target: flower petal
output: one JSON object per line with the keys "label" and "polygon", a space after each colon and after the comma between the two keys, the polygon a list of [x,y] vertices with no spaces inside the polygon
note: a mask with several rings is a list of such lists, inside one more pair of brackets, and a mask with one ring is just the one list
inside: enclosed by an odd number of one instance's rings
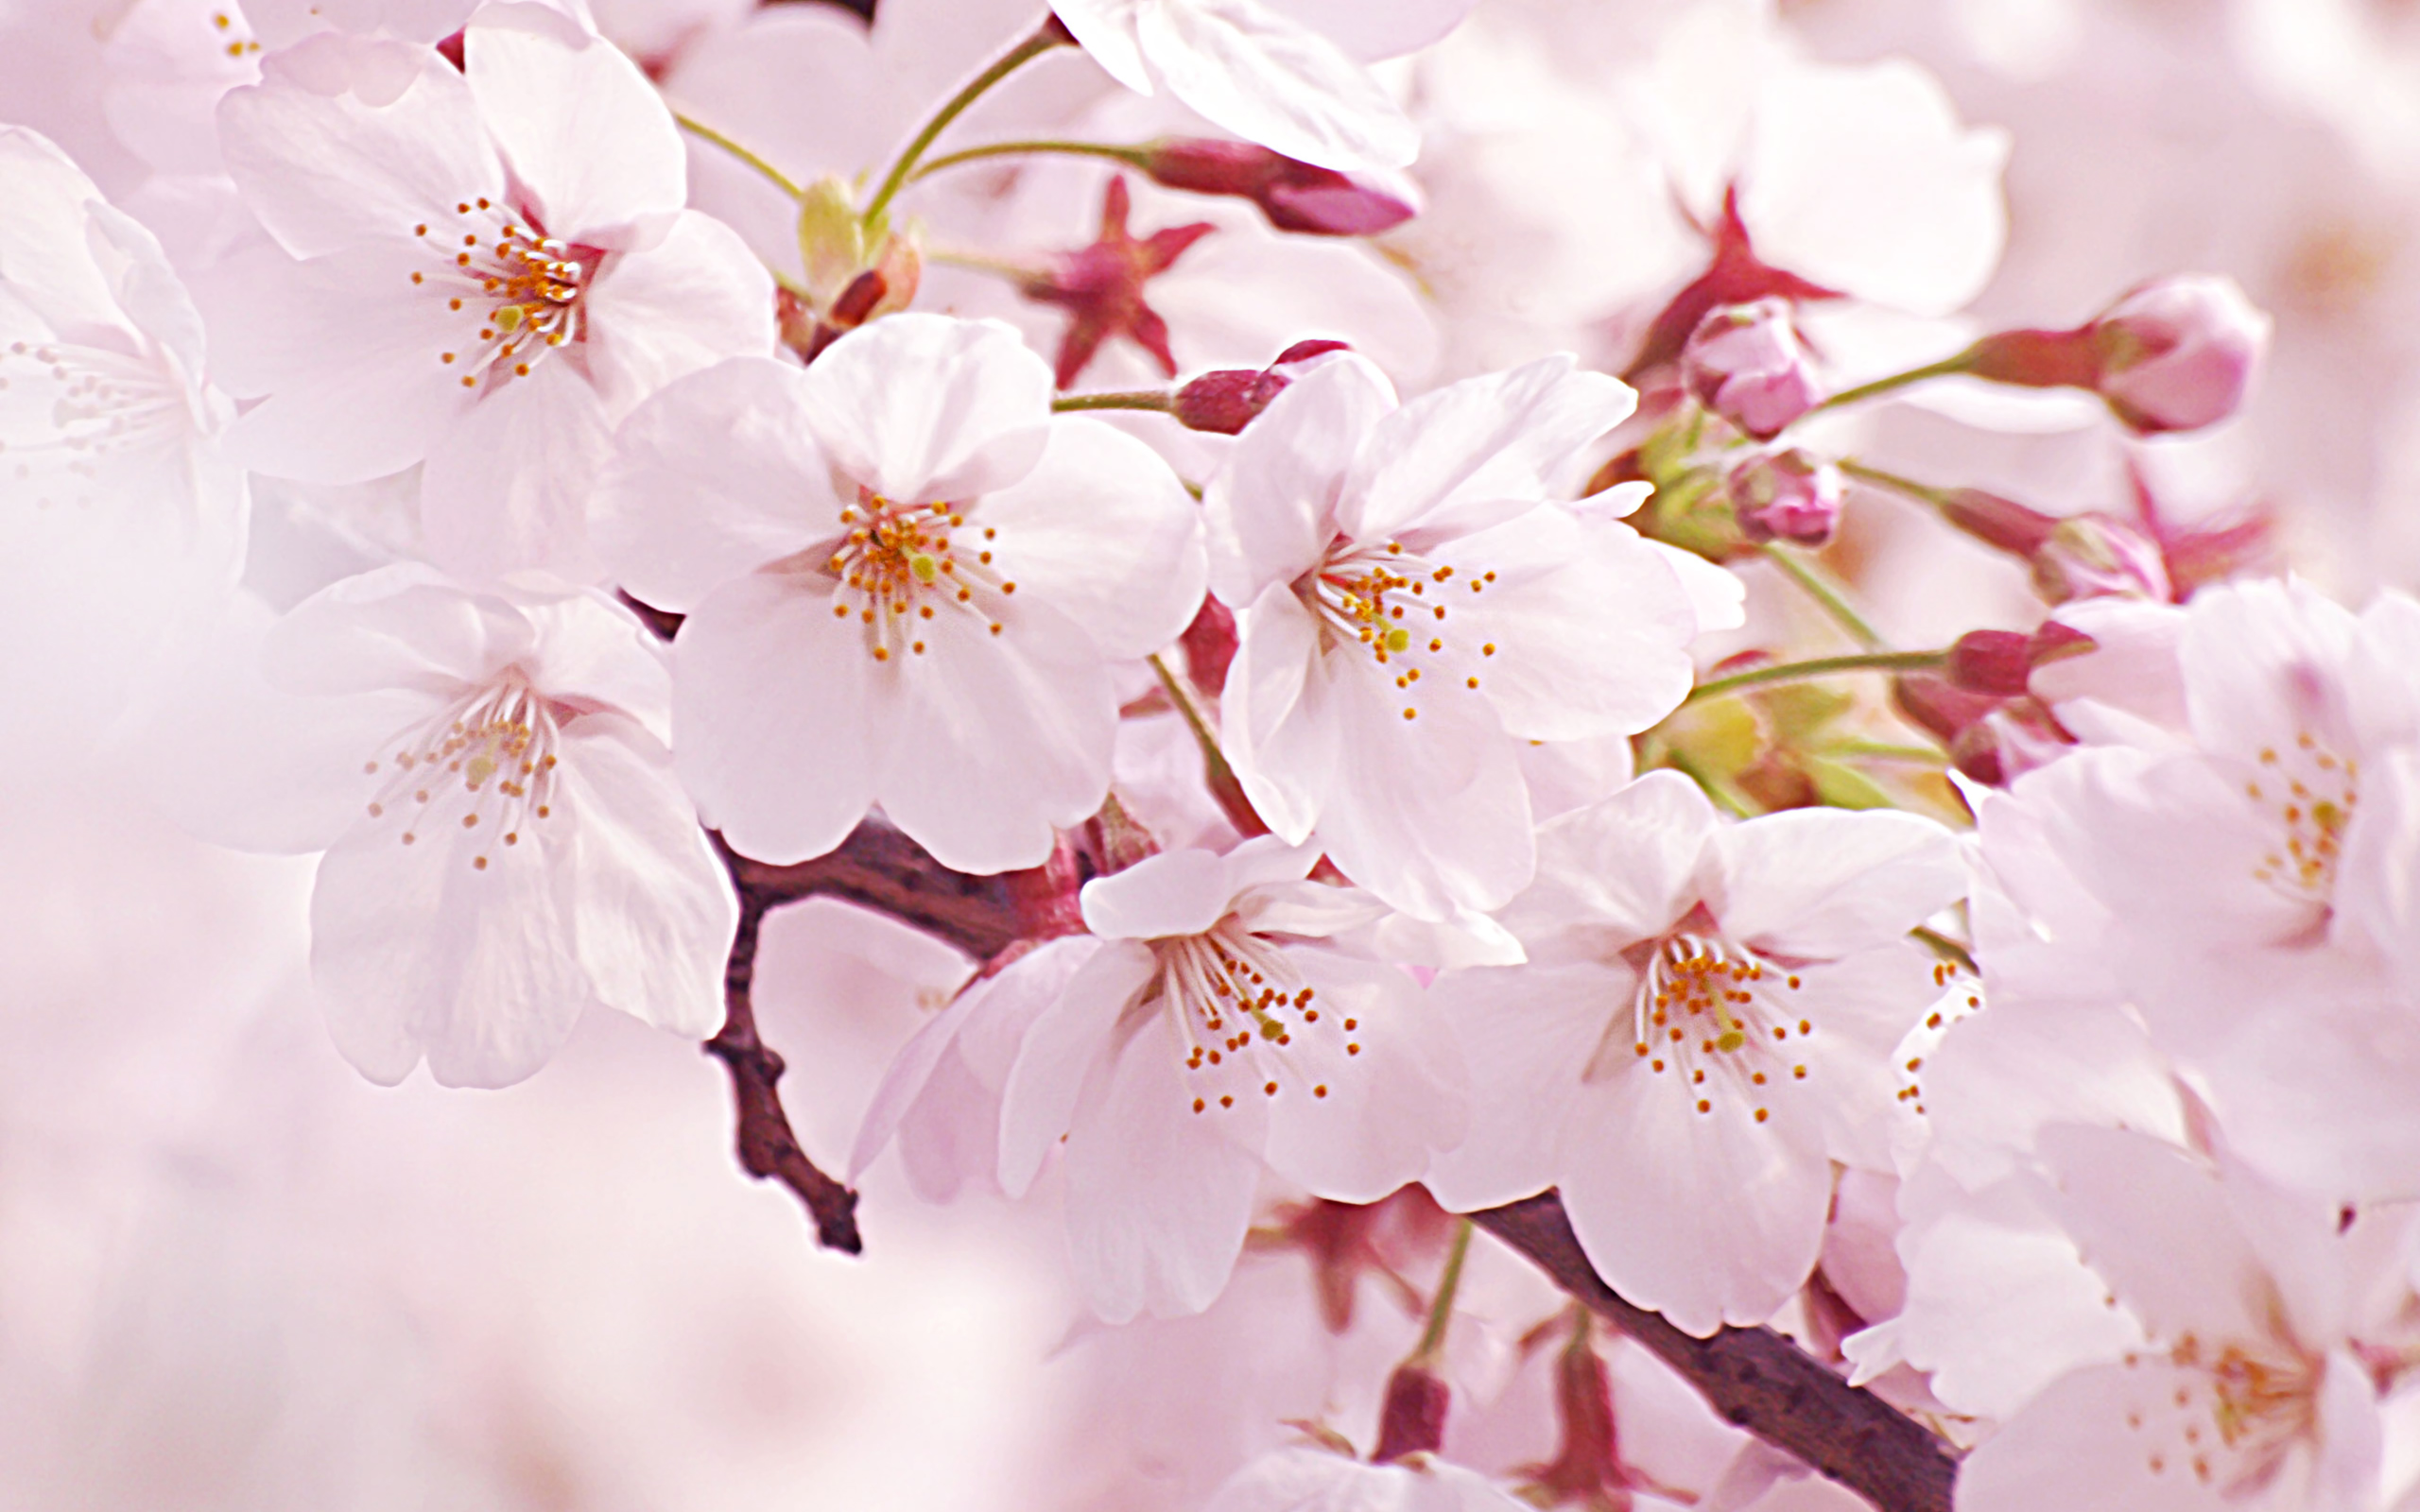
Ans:
{"label": "flower petal", "polygon": [[1439,1012],[1458,1027],[1473,1088],[1470,1133],[1461,1143],[1437,1157],[1423,1181],[1449,1211],[1471,1211],[1530,1196],[1555,1184],[1564,1127],[1582,1094],[1582,1073],[1606,1036],[1612,1014],[1627,1011],[1636,982],[1627,968],[1591,963],[1521,970],[1483,969],[1445,973],[1428,989]]}
{"label": "flower petal", "polygon": [[610,414],[618,419],[664,385],[726,358],[771,355],[776,343],[775,287],[764,266],[733,230],[703,215],[684,211],[673,218],[661,242],[607,258],[586,294],[588,370]]}
{"label": "flower petal", "polygon": [[1141,51],[1159,79],[1179,99],[1219,126],[1296,160],[1338,170],[1403,168],[1419,150],[1419,131],[1373,77],[1327,39],[1252,0],[1166,0],[1143,7],[1136,17]]}
{"label": "flower petal", "polygon": [[1461,1143],[1470,1125],[1468,1075],[1451,1028],[1436,1005],[1399,969],[1308,946],[1287,952],[1325,1007],[1325,1015],[1349,1015],[1356,1025],[1349,1042],[1325,1035],[1298,1035],[1286,1062],[1296,1074],[1269,1103],[1270,1124],[1267,1157],[1271,1168],[1320,1198],[1372,1203],[1424,1175],[1434,1153]]}
{"label": "flower petal", "polygon": [[1696,783],[1673,771],[1651,771],[1592,807],[1572,811],[1539,828],[1537,880],[1501,914],[1505,923],[1535,949],[1558,931],[1580,929],[1608,955],[1630,943],[1661,936],[1699,901],[1703,867],[1720,827],[1712,806]]}
{"label": "flower petal", "polygon": [[670,112],[636,63],[562,12],[535,3],[483,6],[464,33],[463,55],[468,84],[482,119],[521,183],[528,188],[548,235],[593,245],[628,245],[614,234],[645,217],[678,212],[686,197],[685,154]]}
{"label": "flower petal", "polygon": [[889,731],[873,729],[872,662],[858,624],[834,616],[831,595],[822,580],[786,574],[760,574],[735,580],[702,599],[683,624],[674,645],[674,746],[679,771],[704,818],[744,854],[783,865],[826,853],[845,838],[873,801],[876,769]]}
{"label": "flower petal", "polygon": [[1213,589],[1225,604],[1241,610],[1271,585],[1289,582],[1314,566],[1336,534],[1339,494],[1359,447],[1396,402],[1392,387],[1374,367],[1358,357],[1338,356],[1318,365],[1281,392],[1242,434],[1205,492]]}
{"label": "flower petal", "polygon": [[1771,815],[1722,831],[1715,839],[1722,878],[1719,897],[1708,897],[1729,936],[1759,950],[1806,958],[1832,958],[1897,939],[1966,893],[1965,868],[1953,835],[1936,822],[1909,814],[1804,809]]}
{"label": "flower petal", "polygon": [[815,438],[845,476],[901,504],[968,500],[1007,487],[1029,473],[1045,451],[1053,381],[1049,366],[1006,323],[911,312],[886,318],[844,335],[822,353],[806,373],[807,420]]}
{"label": "flower petal", "polygon": [[[1156,968],[1150,950],[1135,944],[1110,944],[1099,949],[1080,966],[1024,1036],[1003,1089],[998,1155],[1000,1186],[1012,1199],[1028,1192],[1050,1150],[1068,1133],[1089,1076],[1115,1053],[1119,1022],[1133,997],[1150,982]],[[1021,962],[1008,969],[1012,974],[1025,965]]]}
{"label": "flower petal", "polygon": [[1238,653],[1231,665],[1221,706],[1221,747],[1255,812],[1273,833],[1289,843],[1303,844],[1316,821],[1336,770],[1338,745],[1333,725],[1305,713],[1301,704],[1318,650],[1319,627],[1288,585],[1276,582],[1238,616]]}
{"label": "flower petal", "polygon": [[526,377],[514,377],[485,393],[453,424],[432,438],[421,479],[423,537],[434,560],[468,579],[492,578],[523,569],[544,568],[572,582],[594,582],[604,574],[589,539],[587,509],[614,440],[610,420],[587,378],[562,360],[545,360]]}

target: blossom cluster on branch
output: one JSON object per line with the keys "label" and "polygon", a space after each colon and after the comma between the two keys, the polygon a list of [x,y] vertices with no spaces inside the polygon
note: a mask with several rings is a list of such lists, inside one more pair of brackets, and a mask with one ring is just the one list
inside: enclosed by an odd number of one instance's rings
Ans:
{"label": "blossom cluster on branch", "polygon": [[[1761,6],[1718,0],[1538,8],[1464,0],[1116,0],[882,7],[871,29],[828,9],[677,0],[130,0],[106,27],[101,101],[121,163],[87,164],[31,125],[0,126],[0,571],[22,604],[9,710],[209,842],[311,856],[309,974],[334,1048],[370,1082],[506,1089],[540,1074],[598,1008],[702,1045],[730,1070],[742,1166],[798,1194],[824,1244],[881,1263],[886,1214],[850,1188],[886,1160],[929,1202],[977,1193],[1052,1212],[1087,1327],[1224,1329],[1253,1252],[1313,1256],[1322,1332],[1345,1332],[1362,1280],[1383,1276],[1418,1341],[1360,1384],[1362,1411],[1291,1421],[1229,1401],[1184,1503],[1217,1509],[1789,1507],[1853,1492],[1885,1510],[2420,1508],[2420,602],[2392,590],[2350,605],[2278,566],[2273,517],[2177,508],[2158,449],[2234,422],[2261,373],[2273,325],[2232,280],[2185,269],[2103,290],[2089,318],[1998,328],[1968,313],[2002,256],[2004,132],[1969,124],[1914,62],[1824,60]],[[972,971],[890,1059],[849,1148],[809,1149],[777,1084],[814,1043],[769,1043],[751,999],[768,912],[817,893],[884,911],[963,951]],[[1683,1453],[1616,1409],[1615,1338],[1744,1430]],[[2047,434],[2122,488],[2112,497],[2013,484],[1997,451]],[[1915,638],[1873,607],[1932,574],[1960,587]]]}

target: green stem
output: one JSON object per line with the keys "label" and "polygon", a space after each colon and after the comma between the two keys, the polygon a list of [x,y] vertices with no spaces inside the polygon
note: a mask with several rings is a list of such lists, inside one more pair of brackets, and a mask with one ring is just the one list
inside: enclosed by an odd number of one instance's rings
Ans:
{"label": "green stem", "polygon": [[729,154],[772,182],[793,200],[804,199],[804,190],[766,159],[726,135],[690,117],[676,112],[673,117],[680,128]]}
{"label": "green stem", "polygon": [[1148,167],[1149,156],[1146,147],[1055,139],[1032,139],[988,144],[959,150],[925,161],[909,174],[908,181],[912,184],[942,170],[969,163],[1017,155],[1062,155],[1107,158],[1141,170]]}
{"label": "green stem", "polygon": [[923,254],[924,260],[930,264],[966,269],[998,277],[1022,285],[1035,282],[1044,276],[1042,270],[968,251],[940,249],[926,249]]}
{"label": "green stem", "polygon": [[1838,465],[1843,473],[1859,481],[1893,491],[1937,507],[1945,507],[1949,491],[1849,459],[1841,459]]}
{"label": "green stem", "polygon": [[1254,811],[1222,751],[1189,679],[1180,677],[1158,653],[1147,659],[1195,739],[1203,761],[1206,788],[1239,833],[1249,836],[1267,833],[1267,827]]}
{"label": "green stem", "polygon": [[1173,407],[1174,396],[1167,391],[1146,390],[1142,391],[1114,391],[1057,396],[1052,401],[1053,412],[1104,410],[1126,410],[1168,413]]}
{"label": "green stem", "polygon": [[1868,650],[1882,650],[1886,643],[1824,576],[1792,553],[1768,541],[1760,546],[1761,553],[1833,618],[1858,644]]}
{"label": "green stem", "polygon": [[1046,20],[1041,28],[994,61],[941,107],[902,151],[860,217],[868,226],[877,221],[898,192],[904,187],[925,152],[944,129],[976,100],[1029,60],[1066,43],[1067,37],[1054,17]]}
{"label": "green stem", "polygon": [[1946,664],[1947,653],[1940,651],[1874,652],[1805,661],[1755,668],[1696,686],[1683,702],[1692,703],[1762,685],[1811,679],[1843,672],[1865,671],[1912,672],[1937,670]]}
{"label": "green stem", "polygon": [[1690,779],[1719,807],[1736,818],[1743,820],[1756,816],[1755,813],[1726,786],[1690,758],[1676,750],[1667,750],[1661,755],[1664,765]]}
{"label": "green stem", "polygon": [[1472,1237],[1473,1225],[1467,1217],[1458,1220],[1455,1236],[1434,1295],[1424,1332],[1409,1362],[1429,1366],[1438,1363],[1453,1313],[1455,1299]]}
{"label": "green stem", "polygon": [[1938,362],[1877,379],[1833,395],[1817,404],[1809,413],[1818,413],[1848,405],[1930,379],[1965,373],[1970,369],[1978,354],[1978,348],[1970,349]]}

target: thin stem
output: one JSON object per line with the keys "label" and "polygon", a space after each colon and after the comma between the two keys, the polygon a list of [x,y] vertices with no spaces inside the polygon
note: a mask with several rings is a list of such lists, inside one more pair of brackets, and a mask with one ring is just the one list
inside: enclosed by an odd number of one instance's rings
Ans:
{"label": "thin stem", "polygon": [[1946,506],[1948,491],[1844,457],[1838,464],[1842,472],[1862,482],[1890,490],[1938,507]]}
{"label": "thin stem", "polygon": [[1881,650],[1886,644],[1877,632],[1854,609],[1840,591],[1821,573],[1791,552],[1768,541],[1760,546],[1761,553],[1813,600],[1861,646],[1868,650]]}
{"label": "thin stem", "polygon": [[1044,276],[1042,270],[979,253],[955,249],[927,248],[922,255],[928,264],[956,267],[998,277],[1022,285],[1036,281]]}
{"label": "thin stem", "polygon": [[1454,1238],[1431,1304],[1424,1332],[1410,1358],[1414,1362],[1432,1365],[1439,1357],[1450,1324],[1455,1299],[1475,1227],[1466,1216],[1458,1220]]}
{"label": "thin stem", "polygon": [[1695,761],[1677,750],[1666,750],[1662,757],[1663,763],[1691,780],[1719,807],[1735,818],[1745,820],[1756,816],[1755,813],[1710,773],[1702,768]]}
{"label": "thin stem", "polygon": [[1957,375],[1968,371],[1977,356],[1976,349],[1971,348],[1953,356],[1932,364],[1876,379],[1830,396],[1808,412],[1816,413],[1845,406],[1933,378]]}
{"label": "thin stem", "polygon": [[1226,758],[1188,679],[1178,676],[1162,656],[1155,654],[1147,659],[1196,740],[1203,761],[1206,788],[1240,833],[1250,836],[1268,833],[1268,827],[1256,814]]}
{"label": "thin stem", "polygon": [[1145,147],[1054,139],[1031,139],[987,144],[959,150],[925,162],[908,175],[908,183],[918,182],[931,175],[960,164],[1002,157],[1025,155],[1062,155],[1107,158],[1141,170],[1148,165],[1148,153]]}
{"label": "thin stem", "polygon": [[1756,668],[1703,683],[1694,688],[1683,702],[1691,703],[1757,686],[1810,679],[1843,672],[1865,671],[1909,672],[1937,670],[1946,664],[1947,653],[1940,651],[1874,652],[1797,662]]}
{"label": "thin stem", "polygon": [[876,221],[909,178],[924,154],[943,129],[979,97],[1029,60],[1071,40],[1052,16],[1033,34],[996,60],[943,104],[916,134],[892,165],[862,215],[861,220],[869,225]]}
{"label": "thin stem", "polygon": [[1161,390],[1115,391],[1057,396],[1051,401],[1054,412],[1102,410],[1127,410],[1167,413],[1172,411],[1173,394]]}
{"label": "thin stem", "polygon": [[676,112],[673,117],[680,128],[729,154],[772,182],[793,200],[804,199],[805,191],[767,160],[730,137],[688,116]]}

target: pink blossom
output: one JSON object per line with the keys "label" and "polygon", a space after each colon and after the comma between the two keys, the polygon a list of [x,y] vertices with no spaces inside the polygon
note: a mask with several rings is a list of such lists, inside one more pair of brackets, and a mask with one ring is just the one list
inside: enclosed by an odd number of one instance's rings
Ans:
{"label": "pink blossom", "polygon": [[1701,322],[1683,352],[1684,381],[1701,403],[1756,439],[1770,439],[1809,409],[1822,398],[1808,357],[1799,342],[1787,301],[1770,298],[1744,304],[1715,309]]}
{"label": "pink blossom", "polygon": [[257,471],[311,481],[354,483],[421,464],[423,527],[434,557],[474,574],[546,564],[583,577],[596,569],[586,537],[586,506],[616,421],[663,384],[727,355],[772,350],[773,304],[770,279],[726,227],[684,208],[683,149],[669,113],[633,63],[552,9],[507,4],[486,9],[466,31],[464,71],[424,45],[336,35],[314,36],[267,60],[263,83],[233,93],[220,109],[222,152],[246,202],[281,247],[226,268],[214,313],[232,387],[262,398],[236,425],[235,439]]}
{"label": "pink blossom", "polygon": [[1938,975],[1906,933],[1962,894],[1964,881],[1951,836],[1934,823],[1904,814],[1796,810],[1725,827],[1694,782],[1656,771],[1599,803],[1542,827],[1538,881],[1501,916],[1529,950],[1530,967],[1451,972],[1434,988],[1462,1030],[1477,1091],[1472,1137],[1434,1165],[1426,1183],[1450,1209],[1471,1211],[1558,1186],[1589,1259],[1618,1293],[1701,1337],[1725,1323],[1762,1323],[1806,1280],[1821,1246],[1836,1159],[1887,1169],[1893,1051],[1941,992]]}
{"label": "pink blossom", "polygon": [[1038,865],[1052,850],[1052,830],[1090,816],[1107,793],[1117,706],[1110,665],[1162,650],[1184,629],[1201,600],[1203,570],[1199,516],[1169,468],[1142,444],[1092,419],[1050,414],[1050,368],[999,323],[908,313],[841,336],[807,370],[760,358],[730,362],[675,384],[631,417],[601,495],[606,554],[629,590],[652,606],[688,614],[675,644],[675,715],[683,778],[711,822],[746,854],[786,863],[829,851],[874,805],[948,866],[986,872]]}

